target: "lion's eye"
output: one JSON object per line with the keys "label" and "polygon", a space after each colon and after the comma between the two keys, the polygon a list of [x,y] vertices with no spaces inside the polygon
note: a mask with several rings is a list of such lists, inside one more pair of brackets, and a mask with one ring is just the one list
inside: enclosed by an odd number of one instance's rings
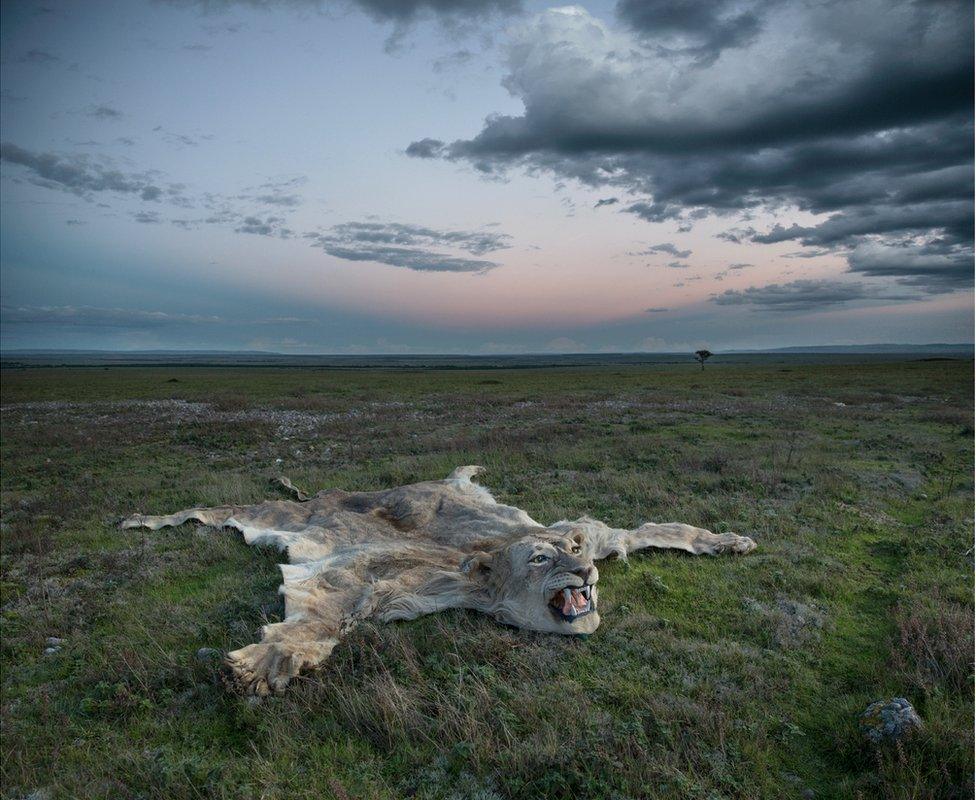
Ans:
{"label": "lion's eye", "polygon": [[571,553],[575,554],[579,554],[581,552],[581,548],[578,544],[571,549]]}
{"label": "lion's eye", "polygon": [[549,560],[549,557],[543,554],[539,554],[530,559],[530,563],[536,564],[540,564],[544,563]]}

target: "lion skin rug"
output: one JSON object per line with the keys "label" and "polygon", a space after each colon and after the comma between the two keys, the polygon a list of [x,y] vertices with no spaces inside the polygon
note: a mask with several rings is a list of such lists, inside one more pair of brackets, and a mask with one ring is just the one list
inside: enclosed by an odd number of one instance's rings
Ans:
{"label": "lion skin rug", "polygon": [[189,509],[163,516],[133,515],[122,523],[123,528],[177,526],[193,519],[208,526],[237,528],[247,544],[271,544],[287,552],[288,563],[282,565],[285,620],[262,627],[261,641],[226,654],[228,681],[237,691],[259,695],[282,691],[291,679],[326,660],[342,636],[363,619],[406,620],[453,607],[487,613],[503,624],[558,634],[590,634],[600,624],[596,561],[646,548],[676,549],[695,554],[749,553],[756,546],[752,539],[732,533],[717,534],[681,523],[647,523],[634,530],[615,529],[588,517],[543,526],[518,508],[498,503],[487,489],[471,481],[483,468],[463,465],[443,479],[372,492],[322,491],[309,498],[286,479],[279,481],[298,499],[270,501],[255,505]]}

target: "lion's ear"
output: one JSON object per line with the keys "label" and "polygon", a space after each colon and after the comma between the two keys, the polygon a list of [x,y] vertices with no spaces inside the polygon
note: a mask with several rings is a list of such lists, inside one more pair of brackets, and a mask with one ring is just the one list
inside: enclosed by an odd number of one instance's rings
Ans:
{"label": "lion's ear", "polygon": [[478,579],[485,578],[491,573],[493,556],[489,552],[480,551],[468,556],[460,565],[461,572],[473,579]]}

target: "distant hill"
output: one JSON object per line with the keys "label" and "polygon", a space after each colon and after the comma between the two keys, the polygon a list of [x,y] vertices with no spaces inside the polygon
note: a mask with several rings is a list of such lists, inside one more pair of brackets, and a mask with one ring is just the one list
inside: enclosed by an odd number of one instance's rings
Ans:
{"label": "distant hill", "polygon": [[[686,357],[691,353],[668,351],[653,352],[579,353],[468,354],[456,353],[417,353],[413,354],[367,353],[352,355],[322,353],[286,354],[273,351],[200,349],[110,350],[84,349],[0,349],[0,359],[27,358],[62,358],[74,361],[86,360],[120,362],[151,360],[196,360],[209,357],[225,360],[264,358],[298,360],[315,360],[319,359],[356,361],[360,359],[403,360],[477,360],[481,359],[556,360],[567,358],[592,362],[643,359],[658,356]],[[891,343],[872,344],[791,346],[787,347],[716,350],[714,355],[785,354],[974,354],[974,344],[955,343],[905,344]]]}
{"label": "distant hill", "polygon": [[878,344],[848,345],[821,345],[758,349],[746,349],[719,351],[718,355],[727,354],[768,353],[827,354],[831,353],[852,354],[858,353],[869,354],[875,353],[894,354],[949,354],[974,353],[974,344],[933,343],[929,344],[912,344],[880,343]]}
{"label": "distant hill", "polygon": [[[354,369],[499,369],[674,365],[697,366],[692,353],[551,353],[491,355],[431,354],[361,354],[357,355],[289,354],[255,351],[199,350],[108,351],[90,350],[11,350],[0,350],[0,364],[5,369],[57,367],[102,367],[119,366],[187,367],[198,366],[231,367],[296,367]],[[972,344],[937,344],[920,345],[883,344],[869,345],[823,345],[761,350],[720,351],[708,364],[709,369],[742,364],[834,364],[936,359],[972,359],[974,350]]]}
{"label": "distant hill", "polygon": [[247,356],[282,355],[273,351],[247,350],[185,349],[110,350],[98,349],[66,349],[44,348],[28,349],[18,348],[0,350],[0,356],[5,358],[15,356],[68,356],[75,357],[92,356],[120,358],[150,356]]}

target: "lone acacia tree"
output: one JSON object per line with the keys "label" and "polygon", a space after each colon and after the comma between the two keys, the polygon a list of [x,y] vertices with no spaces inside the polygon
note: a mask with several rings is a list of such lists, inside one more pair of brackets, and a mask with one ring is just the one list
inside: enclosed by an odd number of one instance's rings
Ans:
{"label": "lone acacia tree", "polygon": [[701,364],[701,369],[704,370],[704,365],[705,361],[713,355],[710,351],[706,349],[702,349],[695,352],[695,357],[697,361]]}

